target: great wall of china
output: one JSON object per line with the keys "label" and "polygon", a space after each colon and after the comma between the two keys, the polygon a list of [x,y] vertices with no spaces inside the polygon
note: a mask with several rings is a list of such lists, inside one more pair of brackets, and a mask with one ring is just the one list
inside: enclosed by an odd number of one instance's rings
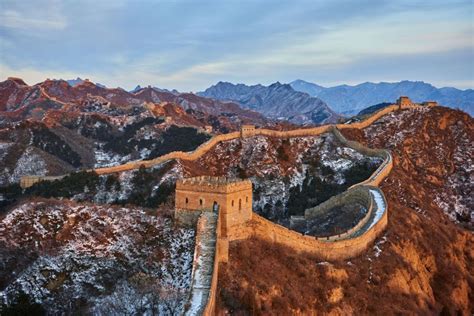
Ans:
{"label": "great wall of china", "polygon": [[[190,184],[196,188],[188,203],[200,203],[187,207],[188,197],[178,195],[180,186],[185,180],[177,183],[176,216],[197,225],[195,250],[190,295],[186,310],[186,315],[213,315],[216,300],[218,267],[220,262],[227,262],[229,242],[255,237],[285,245],[297,250],[315,254],[325,260],[334,260],[345,259],[359,255],[383,232],[388,222],[388,206],[383,193],[377,186],[389,175],[393,165],[391,154],[386,150],[368,148],[357,142],[348,140],[340,133],[340,129],[364,129],[388,113],[401,109],[417,108],[421,106],[436,106],[434,102],[427,102],[421,105],[412,103],[407,97],[401,97],[396,104],[387,107],[375,113],[364,120],[355,123],[330,125],[286,131],[277,131],[266,129],[256,129],[252,126],[243,126],[241,131],[215,136],[192,152],[172,152],[152,160],[132,162],[117,166],[95,169],[96,174],[101,175],[137,169],[142,166],[150,167],[172,159],[197,160],[220,142],[241,138],[264,136],[284,138],[315,136],[328,132],[332,132],[340,142],[366,155],[384,158],[383,162],[375,172],[366,180],[353,186],[341,194],[332,198],[316,207],[306,210],[304,218],[295,218],[294,221],[304,221],[331,207],[348,203],[355,199],[364,203],[367,209],[367,214],[357,225],[347,231],[337,235],[320,238],[304,235],[269,221],[244,207],[234,205],[234,200],[248,200],[248,194],[240,196],[240,191],[231,192],[226,189],[220,193],[234,193],[228,200],[214,201],[214,196],[199,198],[203,186],[213,187],[208,183],[210,179],[199,178],[200,183]],[[49,179],[39,177],[23,177],[21,182],[30,185],[38,181]],[[201,211],[197,215],[189,217],[189,209]],[[184,185],[182,192],[188,193],[193,191]],[[225,208],[216,211],[215,205],[222,206],[225,202]],[[250,208],[252,199],[250,189]],[[206,199],[213,204],[206,203]]]}
{"label": "great wall of china", "polygon": [[[378,186],[389,174],[393,166],[393,160],[391,155],[387,150],[379,149],[370,149],[357,142],[348,140],[340,133],[339,129],[353,128],[364,129],[388,113],[401,109],[411,109],[423,106],[432,106],[437,105],[432,103],[420,105],[409,103],[408,104],[399,99],[399,104],[390,106],[374,114],[363,121],[351,124],[340,124],[309,129],[301,129],[285,132],[266,130],[253,130],[250,126],[244,129],[239,137],[249,137],[261,135],[285,138],[307,136],[316,136],[326,132],[332,132],[338,140],[347,146],[367,155],[380,157],[384,159],[378,169],[366,180],[351,187],[345,192],[332,198],[316,207],[305,210],[305,217],[310,217],[328,208],[346,203],[350,203],[354,196],[363,196],[367,209],[367,213],[356,226],[341,234],[324,238],[320,238],[304,235],[274,223],[252,212],[252,218],[230,228],[225,226],[224,213],[218,212],[218,224],[213,227],[208,227],[206,234],[211,234],[216,239],[214,253],[209,253],[209,249],[203,253],[198,250],[195,254],[194,266],[199,267],[200,256],[214,256],[214,263],[207,267],[213,271],[207,274],[207,288],[192,289],[188,306],[195,306],[187,309],[186,315],[214,315],[217,290],[217,283],[215,279],[218,274],[219,262],[228,262],[228,254],[229,242],[255,237],[288,246],[298,251],[313,253],[326,260],[336,260],[354,257],[364,252],[385,229],[388,223],[388,205],[384,195]],[[202,297],[203,294],[207,297],[207,301],[200,299],[201,305],[196,307],[196,297]],[[202,214],[198,221],[198,227],[202,219]],[[179,207],[175,210],[179,214]],[[193,277],[192,284],[196,282]]]}

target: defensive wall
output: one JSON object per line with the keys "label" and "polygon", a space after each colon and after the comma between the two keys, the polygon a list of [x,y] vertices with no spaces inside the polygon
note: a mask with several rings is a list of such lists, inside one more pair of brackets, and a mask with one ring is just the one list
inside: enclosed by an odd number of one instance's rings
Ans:
{"label": "defensive wall", "polygon": [[353,227],[343,232],[334,235],[330,235],[323,237],[317,237],[318,240],[327,241],[336,241],[349,238],[355,233],[362,229],[373,216],[373,214],[376,210],[374,208],[374,202],[368,188],[364,186],[358,186],[333,197],[317,206],[317,207],[306,209],[304,215],[304,222],[309,221],[312,219],[325,214],[333,208],[350,204],[359,204],[364,206],[367,211],[363,218]]}
{"label": "defensive wall", "polygon": [[[256,136],[265,136],[283,138],[289,138],[311,136],[316,136],[332,130],[336,127],[338,129],[346,129],[348,128],[363,129],[369,126],[388,113],[402,109],[417,108],[421,105],[413,103],[405,104],[404,102],[403,106],[396,104],[383,108],[362,121],[349,124],[323,125],[317,127],[296,129],[288,131],[279,131],[267,129],[255,129],[255,127],[250,125],[243,125],[241,132],[234,132],[226,134],[217,135],[191,152],[174,151],[154,159],[150,160],[144,160],[131,162],[121,165],[109,167],[94,169],[97,174],[106,174],[137,169],[142,165],[148,168],[168,160],[175,159],[179,159],[189,161],[193,161],[198,159],[219,143],[224,141],[228,141],[240,138],[246,138]],[[432,106],[436,105],[436,102],[429,101],[422,104]]]}
{"label": "defensive wall", "polygon": [[[189,305],[194,307],[198,301],[200,308],[193,307],[188,310],[187,315],[214,315],[217,290],[217,284],[219,263],[228,261],[229,242],[255,237],[272,242],[282,244],[298,251],[312,253],[325,260],[342,260],[359,255],[365,251],[385,229],[388,223],[388,206],[382,191],[376,187],[365,184],[357,184],[341,194],[335,196],[318,206],[305,211],[305,221],[336,206],[356,202],[364,205],[367,209],[367,213],[355,226],[340,234],[324,237],[316,237],[305,235],[272,222],[252,212],[245,212],[246,216],[241,216],[240,207],[237,212],[235,200],[243,200],[252,194],[251,186],[245,181],[223,179],[218,177],[210,177],[203,176],[194,178],[177,181],[176,194],[176,206],[175,215],[178,220],[184,214],[189,222],[189,214],[200,214],[196,236],[197,245],[202,243],[203,235],[200,222],[204,214],[218,212],[218,222],[215,227],[216,235],[214,262],[199,260],[199,253],[200,249],[196,246],[194,263],[203,265],[207,262],[207,270],[212,266],[212,273],[206,273],[208,287],[204,288],[192,287]],[[335,127],[327,130],[334,133],[337,139],[352,148],[373,156],[384,157],[384,161],[381,165],[365,182],[378,184],[387,176],[392,166],[392,161],[390,153],[384,150],[374,150],[367,148],[359,143],[347,140]],[[370,194],[370,190],[377,190],[383,199],[383,206],[379,205]],[[204,282],[197,281],[197,274],[193,273],[192,284],[199,284]],[[229,225],[227,218],[236,216],[238,220]],[[222,205],[225,212],[215,209],[215,203]],[[376,215],[377,212],[382,213],[379,219]],[[229,198],[222,197],[228,194]]]}
{"label": "defensive wall", "polygon": [[305,252],[314,254],[323,259],[331,261],[336,260],[341,260],[357,256],[364,252],[383,231],[388,223],[388,207],[381,218],[367,231],[363,234],[353,238],[339,239],[335,241],[330,239],[318,238],[302,234],[274,223],[256,214],[253,214],[252,221],[245,224],[239,232],[235,232],[235,236],[229,236],[229,240],[240,240],[249,238],[254,236],[268,241],[273,242],[287,246],[297,251]]}
{"label": "defensive wall", "polygon": [[[212,284],[217,284],[218,267],[220,261],[224,262],[228,260],[228,249],[230,241],[246,239],[253,237],[257,237],[267,241],[282,244],[298,251],[312,253],[326,260],[342,260],[359,255],[365,251],[385,229],[388,223],[388,205],[382,191],[377,187],[390,172],[393,166],[393,158],[388,150],[367,148],[358,142],[347,140],[338,129],[351,128],[364,129],[386,114],[401,109],[402,105],[393,105],[379,111],[370,116],[366,120],[348,125],[342,124],[289,131],[275,131],[263,129],[248,129],[239,137],[250,137],[260,135],[285,138],[317,135],[327,132],[332,132],[338,140],[346,146],[360,152],[365,155],[374,156],[383,158],[383,162],[368,179],[351,187],[346,191],[332,198],[318,206],[305,210],[305,221],[335,206],[356,202],[363,204],[367,207],[367,213],[356,225],[345,232],[333,236],[321,237],[308,236],[274,223],[252,212],[252,219],[236,226],[231,230],[219,229],[222,222],[217,225],[217,231],[225,231],[225,238],[218,238],[215,248],[220,250],[220,256],[216,255],[213,265],[214,270]],[[215,285],[210,291],[204,315],[214,315],[217,290]],[[375,200],[373,194],[375,190],[383,200],[381,204]],[[217,144],[213,142],[212,146],[201,146],[206,149],[204,153]],[[419,106],[405,104],[403,108]],[[234,139],[234,134],[229,139]]]}
{"label": "defensive wall", "polygon": [[[310,253],[316,255],[322,259],[330,261],[338,260],[342,260],[357,256],[364,252],[384,230],[388,223],[388,206],[385,199],[382,194],[384,201],[384,209],[379,211],[383,213],[379,219],[374,216],[377,211],[378,206],[371,198],[370,209],[367,216],[353,229],[343,234],[334,236],[331,238],[321,238],[305,235],[272,222],[254,213],[251,220],[238,228],[240,229],[233,231],[233,235],[227,237],[229,241],[247,239],[253,237],[284,245],[297,251]],[[367,226],[362,234],[356,234],[363,226]],[[368,221],[373,220],[373,222]]]}
{"label": "defensive wall", "polygon": [[[354,128],[357,129],[364,129],[383,116],[389,113],[400,109],[415,108],[422,106],[436,106],[437,102],[429,101],[418,104],[408,101],[400,102],[400,97],[396,104],[386,107],[374,113],[365,120],[348,124],[325,125],[311,128],[305,128],[286,131],[278,131],[267,129],[257,129],[250,125],[245,125],[241,131],[218,135],[214,136],[208,141],[202,144],[193,151],[188,152],[174,151],[151,160],[142,160],[129,162],[124,164],[115,166],[87,170],[94,171],[100,175],[126,171],[137,169],[141,166],[148,168],[172,159],[178,159],[190,161],[197,160],[220,142],[246,137],[259,136],[259,135],[266,136],[284,138],[311,136],[316,136],[328,131],[333,127],[340,129]],[[42,180],[47,180],[45,176]],[[29,178],[29,175],[24,178]]]}
{"label": "defensive wall", "polygon": [[185,315],[213,315],[216,299],[218,272],[218,263],[227,261],[228,248],[222,250],[223,241],[217,242],[221,237],[218,229],[220,226],[220,215],[216,212],[202,212],[197,220],[195,246],[191,279],[191,288],[188,300],[185,306]]}
{"label": "defensive wall", "polygon": [[52,181],[61,179],[65,177],[65,175],[61,175],[63,176],[25,176],[21,177],[20,182],[20,187],[23,189],[30,187],[36,183],[40,182],[41,181]]}

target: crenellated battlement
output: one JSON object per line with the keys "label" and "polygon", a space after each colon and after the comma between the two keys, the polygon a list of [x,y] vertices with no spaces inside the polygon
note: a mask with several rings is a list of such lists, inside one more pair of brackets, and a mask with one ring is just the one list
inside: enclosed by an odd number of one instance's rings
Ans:
{"label": "crenellated battlement", "polygon": [[243,138],[247,137],[251,137],[255,135],[255,130],[256,130],[254,125],[242,125],[241,130],[241,137]]}
{"label": "crenellated battlement", "polygon": [[247,190],[253,186],[250,180],[243,180],[236,178],[221,177],[205,176],[197,176],[199,177],[188,178],[182,179],[177,181],[176,186],[177,189],[186,191],[203,192],[228,193],[238,192],[240,191]]}

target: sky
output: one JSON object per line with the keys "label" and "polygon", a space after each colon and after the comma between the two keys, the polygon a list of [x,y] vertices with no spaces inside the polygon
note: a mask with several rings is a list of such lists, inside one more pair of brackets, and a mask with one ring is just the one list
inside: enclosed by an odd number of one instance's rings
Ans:
{"label": "sky", "polygon": [[277,81],[284,82],[302,79],[325,86],[387,81],[414,80],[429,82],[438,87],[451,86],[463,89],[474,88],[474,2],[461,0],[440,1],[394,0],[323,1],[315,0],[183,0],[149,1],[103,0],[99,1],[47,0],[0,0],[0,81],[10,76],[21,77],[31,85],[49,78],[61,79],[85,78],[113,87],[133,88],[137,85],[149,85],[183,91],[200,91],[219,81],[252,84],[260,83],[267,85]]}

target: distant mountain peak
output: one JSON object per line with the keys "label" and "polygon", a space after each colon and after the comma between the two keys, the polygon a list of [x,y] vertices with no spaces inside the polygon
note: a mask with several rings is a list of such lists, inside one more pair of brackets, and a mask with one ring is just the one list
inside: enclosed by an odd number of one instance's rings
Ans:
{"label": "distant mountain peak", "polygon": [[72,87],[76,86],[84,82],[84,80],[79,77],[78,77],[75,79],[66,80],[67,83]]}
{"label": "distant mountain peak", "polygon": [[74,87],[83,86],[88,86],[92,87],[92,86],[96,87],[96,84],[88,79],[83,79],[85,80],[81,80],[83,81],[79,83],[74,86]]}
{"label": "distant mountain peak", "polygon": [[142,89],[143,88],[139,85],[137,85],[134,89],[129,92],[131,93],[135,93]]}
{"label": "distant mountain peak", "polygon": [[234,101],[247,108],[261,113],[271,118],[280,119],[286,119],[297,124],[308,124],[334,122],[338,119],[338,115],[333,112],[324,102],[319,99],[295,90],[288,84],[283,84],[278,81],[268,86],[237,84],[219,82],[202,92],[198,93],[198,95],[225,101]]}
{"label": "distant mountain peak", "polygon": [[106,88],[106,86],[102,84],[93,82],[88,79],[83,79],[79,77],[75,78],[77,79],[72,79],[66,80],[60,79],[58,80],[65,81],[72,87],[75,87],[84,83],[85,82],[91,83],[98,87],[102,88]]}

